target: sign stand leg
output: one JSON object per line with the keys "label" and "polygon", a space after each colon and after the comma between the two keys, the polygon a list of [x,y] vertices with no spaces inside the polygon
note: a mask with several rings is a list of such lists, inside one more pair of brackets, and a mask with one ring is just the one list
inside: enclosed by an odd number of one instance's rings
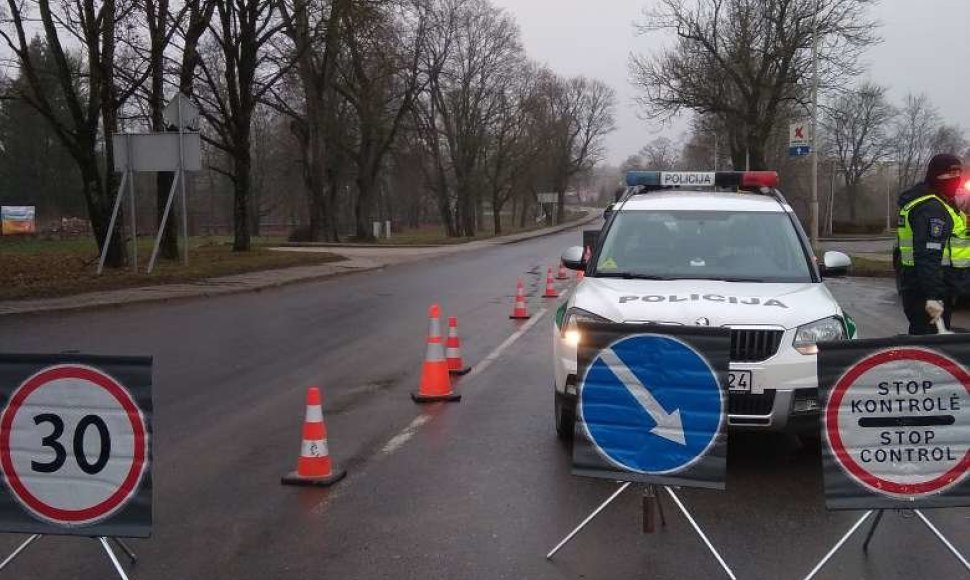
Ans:
{"label": "sign stand leg", "polygon": [[116,537],[112,537],[111,540],[115,542],[120,549],[124,552],[133,564],[137,562],[137,556],[131,548],[121,539]]}
{"label": "sign stand leg", "polygon": [[97,538],[103,547],[112,563],[117,573],[122,580],[129,580],[129,579],[119,561],[110,546],[107,537],[102,536]]}
{"label": "sign stand leg", "polygon": [[804,579],[805,580],[809,580],[814,577],[835,554],[842,546],[872,514],[874,510],[869,510],[862,516],[840,540],[836,544]]}
{"label": "sign stand leg", "polygon": [[1,571],[25,550],[29,545],[42,536],[41,534],[33,534],[28,538],[9,555],[0,565],[0,571]]}
{"label": "sign stand leg", "polygon": [[99,275],[102,273],[107,254],[121,204],[125,192],[128,175],[127,171],[122,174],[122,180],[118,190],[114,206],[99,261],[97,272]]}
{"label": "sign stand leg", "polygon": [[611,503],[630,486],[633,482],[625,482],[604,502],[598,507],[576,528],[571,532],[554,548],[546,555],[546,560],[551,560],[553,556],[586,526],[591,521],[604,509]]}
{"label": "sign stand leg", "polygon": [[868,547],[876,529],[878,526],[884,514],[884,510],[880,509],[876,515],[876,516],[863,544],[863,551],[868,553]]}
{"label": "sign stand leg", "polygon": [[664,486],[664,489],[670,496],[709,550],[714,556],[722,568],[732,580],[736,580],[736,576],[717,551],[713,545],[706,536],[703,531],[693,518],[682,502],[670,487]]}
{"label": "sign stand leg", "polygon": [[947,539],[929,520],[922,512],[923,511],[916,509],[915,512],[920,519],[961,563],[970,572],[970,564],[964,557]]}

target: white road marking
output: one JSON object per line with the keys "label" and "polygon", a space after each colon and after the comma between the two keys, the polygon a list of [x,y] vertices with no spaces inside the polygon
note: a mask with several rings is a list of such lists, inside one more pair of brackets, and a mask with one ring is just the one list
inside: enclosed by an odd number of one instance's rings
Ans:
{"label": "white road marking", "polygon": [[[491,352],[464,377],[464,381],[468,381],[472,377],[482,373],[493,363],[512,345],[539,321],[549,309],[543,308],[535,313],[532,318]],[[431,419],[431,415],[422,414],[417,417],[404,429],[389,440],[382,450],[383,455],[389,455],[400,449],[403,445],[413,437],[417,430]]]}
{"label": "white road marking", "polygon": [[415,433],[419,428],[431,419],[431,415],[426,415],[422,414],[417,417],[403,430],[389,440],[382,450],[383,455],[388,455],[394,452],[404,445]]}
{"label": "white road marking", "polygon": [[513,344],[543,317],[548,310],[547,308],[542,308],[536,312],[536,314],[517,331],[511,335],[480,362],[473,367],[472,371],[465,376],[466,380],[485,371],[493,363]]}

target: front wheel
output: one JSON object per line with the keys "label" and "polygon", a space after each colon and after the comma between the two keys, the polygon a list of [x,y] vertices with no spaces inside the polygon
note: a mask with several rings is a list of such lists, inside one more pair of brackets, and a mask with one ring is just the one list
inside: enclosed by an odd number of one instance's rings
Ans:
{"label": "front wheel", "polygon": [[557,392],[555,396],[554,412],[557,435],[560,440],[568,441],[573,438],[575,426],[575,403],[567,401],[565,397]]}

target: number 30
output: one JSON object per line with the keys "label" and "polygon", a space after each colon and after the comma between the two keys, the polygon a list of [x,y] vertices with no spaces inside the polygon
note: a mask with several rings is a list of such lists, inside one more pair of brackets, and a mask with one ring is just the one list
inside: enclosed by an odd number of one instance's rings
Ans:
{"label": "number 30", "polygon": [[[111,446],[110,436],[106,423],[97,415],[87,415],[78,422],[73,439],[73,448],[75,459],[80,469],[91,476],[103,470],[110,456]],[[60,416],[50,413],[38,414],[33,419],[36,426],[42,423],[49,423],[52,427],[52,432],[41,440],[42,445],[53,450],[55,456],[53,460],[47,463],[32,461],[31,466],[34,471],[42,473],[52,473],[58,471],[64,465],[67,455],[65,448],[59,441],[64,432],[64,422]],[[94,463],[89,463],[84,451],[83,444],[85,434],[89,426],[94,426],[99,434],[100,448],[97,459]]]}

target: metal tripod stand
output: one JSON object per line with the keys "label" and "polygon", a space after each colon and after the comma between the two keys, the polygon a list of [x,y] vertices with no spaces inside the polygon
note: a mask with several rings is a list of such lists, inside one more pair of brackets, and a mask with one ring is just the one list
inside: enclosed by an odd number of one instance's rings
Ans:
{"label": "metal tripod stand", "polygon": [[[717,551],[680,499],[670,487],[661,486],[667,493],[690,524],[731,580],[736,580],[736,576]],[[631,486],[633,482],[623,482],[615,492],[604,502],[599,506],[546,555],[546,559],[552,559],[555,554],[570,541],[601,512]],[[661,524],[666,525],[659,497],[657,497],[658,508],[660,508]]]}
{"label": "metal tripod stand", "polygon": [[[884,514],[884,509],[867,511],[834,546],[803,580],[811,580],[825,565],[874,512],[878,512],[863,543],[863,550],[867,553],[870,541]],[[929,520],[919,509],[912,510],[919,518],[970,573],[970,563]]]}
{"label": "metal tripod stand", "polygon": [[[115,543],[127,556],[133,565],[137,560],[137,556],[125,542],[118,538],[114,537],[97,536],[90,538],[99,541],[112,563],[119,577],[123,580],[129,580],[128,577],[111,547],[109,540]],[[5,559],[0,564],[0,573],[13,561],[31,544],[42,537],[42,534],[33,534],[22,543]]]}

